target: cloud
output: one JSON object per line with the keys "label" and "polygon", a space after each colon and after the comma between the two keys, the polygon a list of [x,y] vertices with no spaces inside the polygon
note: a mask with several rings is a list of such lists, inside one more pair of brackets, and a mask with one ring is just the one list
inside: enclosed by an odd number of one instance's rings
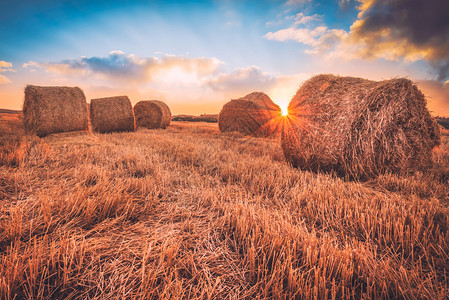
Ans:
{"label": "cloud", "polygon": [[[12,67],[12,63],[4,61],[0,61],[0,73],[5,72],[15,72],[15,71]],[[11,80],[7,77],[3,75],[0,75],[0,85],[11,83]]]}
{"label": "cloud", "polygon": [[12,63],[4,61],[0,61],[0,72],[13,71],[15,71],[12,68]]}
{"label": "cloud", "polygon": [[245,68],[241,68],[228,73],[221,73],[206,81],[204,84],[209,87],[215,90],[220,91],[234,91],[240,93],[244,93],[259,90],[264,87],[269,86],[275,83],[275,78],[269,74],[262,71],[260,68],[253,66]]}
{"label": "cloud", "polygon": [[[349,32],[342,29],[329,29],[324,23],[313,27],[300,20],[310,20],[310,16],[299,15],[298,19],[290,27],[274,32],[267,33],[264,37],[271,40],[283,41],[292,40],[310,46],[306,52],[334,58],[354,59],[358,58],[367,59],[383,58],[389,60],[402,60],[412,62],[420,60],[426,60],[434,70],[438,80],[443,81],[449,78],[449,18],[446,14],[449,10],[449,1],[433,0],[426,1],[418,0],[396,0],[392,1],[378,0],[359,0],[360,4],[357,8],[359,11],[357,19],[351,26]],[[346,5],[349,1],[339,1],[340,7]],[[319,20],[316,16],[314,20]]]}
{"label": "cloud", "polygon": [[398,0],[394,1],[368,0],[362,0],[360,7],[359,18],[351,27],[351,37],[355,41],[364,43],[363,54],[368,57],[403,58],[413,61],[425,59],[436,69],[440,80],[449,77],[449,19],[448,15],[449,7],[449,1],[433,0],[424,1],[418,0]]}
{"label": "cloud", "polygon": [[311,46],[311,48],[306,50],[306,53],[323,55],[327,53],[327,57],[338,56],[341,52],[341,56],[345,58],[351,57],[356,50],[355,48],[352,49],[346,45],[342,46],[341,42],[349,39],[349,35],[346,31],[339,29],[330,29],[325,26],[318,26],[313,28],[298,28],[292,27],[274,32],[267,33],[264,37],[270,40],[285,41],[292,40],[307,45]]}
{"label": "cloud", "polygon": [[275,103],[279,104],[281,107],[286,108],[290,100],[296,92],[302,82],[310,77],[310,74],[302,73],[290,75],[281,75],[264,72],[259,68],[255,66],[245,68],[241,68],[228,73],[221,73],[204,84],[217,92],[221,92],[229,98],[234,98],[241,97],[251,92],[258,91],[267,93]]}
{"label": "cloud", "polygon": [[345,7],[352,1],[350,0],[338,0],[338,4],[340,8],[344,8]]}
{"label": "cloud", "polygon": [[267,33],[264,37],[270,40],[284,41],[291,40],[308,45],[317,45],[318,41],[318,37],[324,34],[328,30],[326,26],[319,26],[312,29],[304,28],[296,28],[292,27],[285,29],[280,30],[276,32],[271,32]]}
{"label": "cloud", "polygon": [[39,76],[41,84],[64,85],[79,85],[90,98],[109,96],[120,94],[127,94],[133,103],[142,99],[161,99],[175,105],[178,109],[182,108],[182,112],[214,112],[222,105],[229,100],[241,97],[253,91],[265,92],[277,103],[285,107],[303,80],[309,77],[303,74],[283,75],[265,72],[257,66],[251,66],[233,69],[227,69],[223,62],[215,58],[198,57],[194,58],[180,56],[159,54],[161,56],[143,57],[127,54],[120,51],[114,51],[103,57],[82,57],[75,59],[68,59],[56,62],[40,62],[30,61],[22,65],[23,68],[40,72]]}
{"label": "cloud", "polygon": [[322,16],[317,14],[316,14],[309,16],[304,15],[304,13],[300,12],[295,17],[295,23],[296,25],[300,24],[304,24],[309,23],[313,21],[320,20],[322,19]]}
{"label": "cloud", "polygon": [[189,74],[195,78],[215,73],[222,64],[222,62],[215,58],[203,58],[205,57],[190,58],[181,56],[167,55],[160,57],[142,57],[132,54],[128,55],[121,51],[116,50],[109,53],[109,55],[104,57],[83,57],[75,59],[69,59],[58,62],[46,62],[40,63],[31,61],[22,65],[25,68],[39,68],[44,69],[49,72],[67,75],[73,75],[111,80],[122,80],[128,82],[148,82],[173,70]]}
{"label": "cloud", "polygon": [[0,76],[0,85],[11,83],[11,80],[5,76],[1,75]]}
{"label": "cloud", "polygon": [[291,6],[292,6],[308,3],[312,1],[313,0],[289,0],[284,4]]}

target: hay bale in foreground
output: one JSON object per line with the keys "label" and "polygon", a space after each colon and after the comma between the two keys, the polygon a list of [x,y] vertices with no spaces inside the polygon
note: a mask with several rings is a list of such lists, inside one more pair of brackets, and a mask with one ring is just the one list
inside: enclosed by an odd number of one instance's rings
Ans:
{"label": "hay bale in foreground", "polygon": [[318,75],[304,83],[293,98],[288,107],[289,115],[282,134],[282,146],[285,157],[293,165],[302,169],[317,171],[334,171],[340,176],[358,179],[368,179],[385,172],[402,173],[417,170],[423,170],[431,165],[431,150],[441,142],[439,128],[427,109],[425,97],[409,79],[394,79],[377,82],[358,78],[329,75]]}
{"label": "hay bale in foreground", "polygon": [[136,127],[143,127],[151,129],[162,128],[164,129],[169,126],[171,119],[171,112],[168,106],[164,102],[156,100],[149,100],[147,101],[141,101],[137,103],[134,107],[134,111],[136,122]]}
{"label": "hay bale in foreground", "polygon": [[96,132],[103,133],[127,131],[135,131],[135,122],[134,115],[131,103],[127,96],[116,96],[112,97],[92,99],[90,105],[90,115],[92,127],[92,130]]}
{"label": "hay bale in foreground", "polygon": [[218,117],[218,124],[221,132],[238,132],[249,135],[265,137],[269,136],[275,133],[278,127],[276,119],[281,116],[281,110],[279,106],[274,103],[266,94],[259,92],[254,92],[241,98],[232,100],[224,105]]}
{"label": "hay bale in foreground", "polygon": [[23,121],[26,132],[34,133],[38,136],[42,137],[53,133],[88,130],[88,119],[86,99],[82,90],[77,87],[48,87],[28,85],[25,89],[25,97],[23,105]]}

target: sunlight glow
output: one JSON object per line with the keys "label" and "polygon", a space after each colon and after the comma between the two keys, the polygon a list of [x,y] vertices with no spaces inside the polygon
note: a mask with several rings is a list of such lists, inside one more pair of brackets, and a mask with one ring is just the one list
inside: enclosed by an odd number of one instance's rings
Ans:
{"label": "sunlight glow", "polygon": [[283,104],[285,103],[279,105],[281,109],[281,112],[282,116],[287,116],[288,112],[288,104]]}

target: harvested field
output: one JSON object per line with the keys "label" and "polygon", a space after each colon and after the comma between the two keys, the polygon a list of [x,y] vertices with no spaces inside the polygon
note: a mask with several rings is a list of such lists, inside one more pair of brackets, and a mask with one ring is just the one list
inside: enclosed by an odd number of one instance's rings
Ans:
{"label": "harvested field", "polygon": [[137,298],[142,299],[199,299],[366,298],[413,298],[444,299],[449,296],[448,268],[449,264],[449,136],[444,134],[432,170],[405,175],[381,175],[377,179],[361,183],[342,180],[332,175],[314,173],[291,168],[284,159],[279,140],[248,137],[238,133],[220,133],[216,124],[174,122],[165,130],[140,129],[136,132],[94,134],[95,143],[89,135],[62,135],[58,143],[57,135],[41,139],[19,133],[6,136],[0,154],[0,298],[107,299]]}

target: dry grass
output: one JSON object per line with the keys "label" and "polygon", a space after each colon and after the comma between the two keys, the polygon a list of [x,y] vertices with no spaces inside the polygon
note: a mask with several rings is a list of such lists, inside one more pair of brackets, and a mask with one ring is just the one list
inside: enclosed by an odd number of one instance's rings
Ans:
{"label": "dry grass", "polygon": [[167,130],[140,129],[136,132],[89,136],[75,135],[38,139],[20,135],[20,129],[4,138],[12,141],[1,146],[0,176],[0,298],[156,299],[177,298],[199,299],[378,298],[413,298],[446,299],[449,294],[448,268],[449,264],[449,136],[443,136],[442,144],[435,158],[438,162],[434,170],[406,176],[384,175],[375,180],[362,183],[344,181],[331,175],[310,173],[291,168],[285,161],[278,140],[253,138],[234,133],[220,134],[216,124],[173,122]]}

